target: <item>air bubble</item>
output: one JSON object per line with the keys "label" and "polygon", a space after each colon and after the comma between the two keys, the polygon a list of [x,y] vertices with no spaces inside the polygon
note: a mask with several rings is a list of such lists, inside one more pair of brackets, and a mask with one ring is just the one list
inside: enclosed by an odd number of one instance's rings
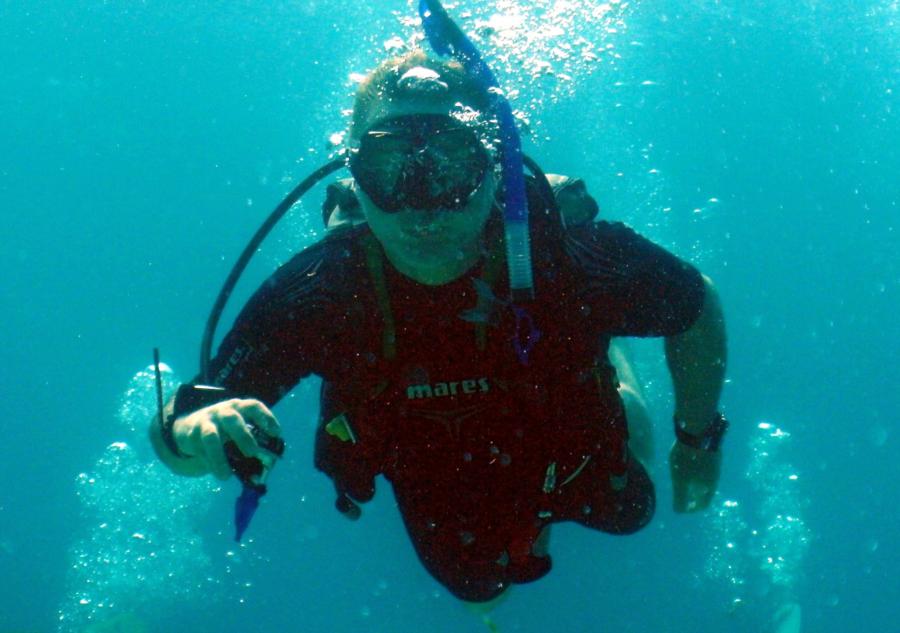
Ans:
{"label": "air bubble", "polygon": [[[125,434],[140,427],[142,441],[117,441],[109,444],[91,468],[76,477],[81,526],[74,533],[82,535],[69,548],[65,592],[58,613],[60,633],[86,630],[91,623],[123,621],[133,613],[152,614],[157,605],[172,601],[171,587],[196,588],[194,600],[205,594],[204,578],[209,576],[210,563],[196,530],[212,501],[210,480],[178,478],[158,461],[143,440],[147,422],[157,411],[154,368],[149,367],[134,376],[120,403],[117,422]],[[170,368],[161,366],[165,397],[171,394],[178,382]],[[150,543],[165,543],[160,549],[148,551]]]}

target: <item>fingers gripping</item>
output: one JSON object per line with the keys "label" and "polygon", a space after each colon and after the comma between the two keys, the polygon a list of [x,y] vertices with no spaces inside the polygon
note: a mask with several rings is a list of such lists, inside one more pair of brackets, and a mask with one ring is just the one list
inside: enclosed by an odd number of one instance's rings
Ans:
{"label": "fingers gripping", "polygon": [[227,479],[232,473],[224,445],[230,441],[234,442],[240,452],[249,457],[257,457],[261,450],[254,436],[251,426],[255,426],[271,436],[281,436],[280,427],[275,417],[266,405],[257,400],[235,398],[211,405],[192,414],[186,418],[184,426],[188,440],[185,453],[204,460],[210,472],[220,479]]}
{"label": "fingers gripping", "polygon": [[270,436],[280,437],[281,433],[280,425],[271,410],[263,403],[258,400],[252,399],[238,399],[233,406],[238,410],[243,417],[245,422],[255,425]]}
{"label": "fingers gripping", "polygon": [[202,422],[199,428],[200,444],[208,465],[212,473],[219,479],[224,480],[230,476],[231,470],[228,464],[224,449],[223,442],[217,424],[210,420]]}
{"label": "fingers gripping", "polygon": [[244,455],[251,457],[255,456],[258,451],[258,447],[242,413],[237,406],[232,406],[219,410],[217,422],[222,438],[222,442],[233,441]]}

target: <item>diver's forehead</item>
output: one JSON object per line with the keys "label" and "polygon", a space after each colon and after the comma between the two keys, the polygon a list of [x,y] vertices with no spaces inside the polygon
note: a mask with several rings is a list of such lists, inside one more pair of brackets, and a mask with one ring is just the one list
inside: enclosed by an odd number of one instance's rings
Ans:
{"label": "diver's forehead", "polygon": [[439,115],[449,117],[467,126],[479,128],[485,123],[484,114],[460,99],[447,101],[420,99],[397,99],[389,101],[380,101],[373,105],[367,114],[365,126],[363,131],[368,131],[375,125],[385,120],[412,115]]}

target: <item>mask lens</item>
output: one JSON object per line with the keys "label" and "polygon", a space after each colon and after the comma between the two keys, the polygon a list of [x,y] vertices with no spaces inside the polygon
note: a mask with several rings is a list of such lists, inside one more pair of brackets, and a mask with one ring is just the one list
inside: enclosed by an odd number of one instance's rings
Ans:
{"label": "mask lens", "polygon": [[395,212],[405,208],[432,210],[440,209],[455,210],[463,208],[482,182],[489,165],[488,155],[474,131],[449,117],[441,115],[413,115],[387,120],[377,125],[362,137],[359,148],[351,157],[350,168],[359,185],[380,209],[387,212]]}

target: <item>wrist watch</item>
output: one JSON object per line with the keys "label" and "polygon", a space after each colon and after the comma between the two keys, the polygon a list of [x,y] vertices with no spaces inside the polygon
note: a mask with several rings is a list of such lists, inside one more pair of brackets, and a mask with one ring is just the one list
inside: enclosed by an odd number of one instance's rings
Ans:
{"label": "wrist watch", "polygon": [[728,428],[729,424],[723,414],[717,412],[704,431],[699,435],[690,434],[685,429],[685,421],[675,417],[674,422],[675,435],[678,442],[695,449],[710,452],[714,452],[719,450],[724,434]]}

